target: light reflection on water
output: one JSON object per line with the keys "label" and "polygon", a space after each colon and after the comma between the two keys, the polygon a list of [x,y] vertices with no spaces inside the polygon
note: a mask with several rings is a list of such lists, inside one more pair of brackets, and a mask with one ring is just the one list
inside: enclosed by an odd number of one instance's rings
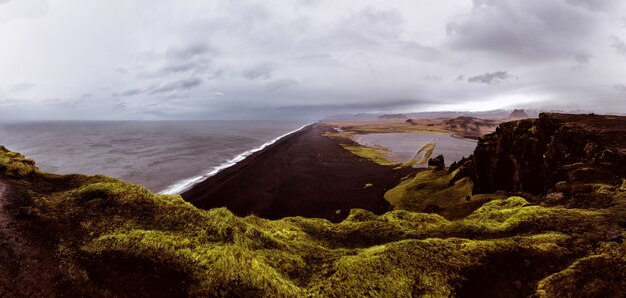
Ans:
{"label": "light reflection on water", "polygon": [[453,162],[457,161],[472,154],[476,146],[476,141],[456,138],[443,134],[413,133],[373,133],[371,134],[359,134],[353,135],[353,139],[362,145],[369,146],[376,146],[388,149],[389,151],[388,160],[398,163],[403,163],[409,161],[420,148],[426,144],[434,140],[436,144],[432,157],[443,154],[446,165],[448,166]]}

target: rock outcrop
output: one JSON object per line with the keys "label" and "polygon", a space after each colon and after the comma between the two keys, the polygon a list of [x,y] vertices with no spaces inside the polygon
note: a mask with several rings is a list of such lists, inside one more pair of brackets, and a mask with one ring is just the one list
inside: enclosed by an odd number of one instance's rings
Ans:
{"label": "rock outcrop", "polygon": [[537,119],[530,119],[508,122],[500,125],[495,132],[480,138],[473,156],[463,165],[459,175],[468,176],[474,181],[474,193],[491,193],[499,190],[513,192],[523,192],[552,199],[556,203],[565,203],[582,206],[609,204],[598,191],[599,186],[618,187],[626,176],[626,117],[616,116],[550,114],[544,113]]}
{"label": "rock outcrop", "polygon": [[427,163],[429,167],[432,167],[435,171],[443,170],[445,166],[444,156],[443,155],[439,155],[434,158],[430,158]]}

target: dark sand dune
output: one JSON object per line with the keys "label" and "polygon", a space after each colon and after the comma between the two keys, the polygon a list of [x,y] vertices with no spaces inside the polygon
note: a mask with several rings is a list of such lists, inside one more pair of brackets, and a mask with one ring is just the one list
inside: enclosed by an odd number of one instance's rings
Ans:
{"label": "dark sand dune", "polygon": [[[398,171],[388,167],[379,165],[351,154],[330,138],[324,137],[321,133],[333,131],[331,127],[323,124],[315,124],[281,140],[277,143],[208,179],[182,194],[184,199],[203,209],[225,206],[236,214],[242,216],[252,214],[271,219],[293,216],[319,217],[335,221],[343,220],[352,208],[361,208],[380,214],[390,210],[390,204],[382,198],[385,191],[396,185],[404,175],[416,170],[408,169]],[[374,185],[370,187],[364,187],[369,183]]]}

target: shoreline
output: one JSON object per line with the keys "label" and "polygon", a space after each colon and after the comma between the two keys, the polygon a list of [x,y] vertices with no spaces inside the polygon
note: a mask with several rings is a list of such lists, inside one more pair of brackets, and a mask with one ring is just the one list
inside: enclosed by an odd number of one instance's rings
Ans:
{"label": "shoreline", "polygon": [[394,170],[392,167],[379,165],[346,151],[337,141],[322,135],[326,132],[335,131],[331,126],[318,122],[307,126],[285,137],[250,155],[236,164],[223,170],[191,188],[181,194],[184,199],[202,209],[225,207],[240,216],[252,215],[272,219],[276,219],[291,216],[320,217],[336,222],[343,220],[349,215],[350,209],[357,208],[368,210],[376,214],[381,214],[391,210],[391,206],[383,197],[385,192],[396,185],[405,176],[415,171],[415,169]]}
{"label": "shoreline", "polygon": [[198,184],[226,169],[235,165],[254,153],[261,151],[277,142],[318,122],[317,121],[304,125],[297,129],[284,134],[260,145],[260,146],[254,148],[243,152],[214,167],[205,174],[184,179],[175,182],[157,193],[161,194],[180,194],[192,188]]}

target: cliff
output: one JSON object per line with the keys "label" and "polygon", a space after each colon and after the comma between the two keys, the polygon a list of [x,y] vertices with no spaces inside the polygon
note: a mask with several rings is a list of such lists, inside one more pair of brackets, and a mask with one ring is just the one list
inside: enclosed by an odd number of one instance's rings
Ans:
{"label": "cliff", "polygon": [[620,116],[541,114],[538,119],[529,119],[510,122],[500,125],[494,133],[482,137],[479,141],[466,173],[474,181],[474,193],[490,193],[500,190],[512,192],[523,192],[544,198],[552,203],[565,203],[578,207],[605,206],[611,203],[611,199],[598,190],[603,186],[610,187],[619,187],[626,176],[626,117]]}

